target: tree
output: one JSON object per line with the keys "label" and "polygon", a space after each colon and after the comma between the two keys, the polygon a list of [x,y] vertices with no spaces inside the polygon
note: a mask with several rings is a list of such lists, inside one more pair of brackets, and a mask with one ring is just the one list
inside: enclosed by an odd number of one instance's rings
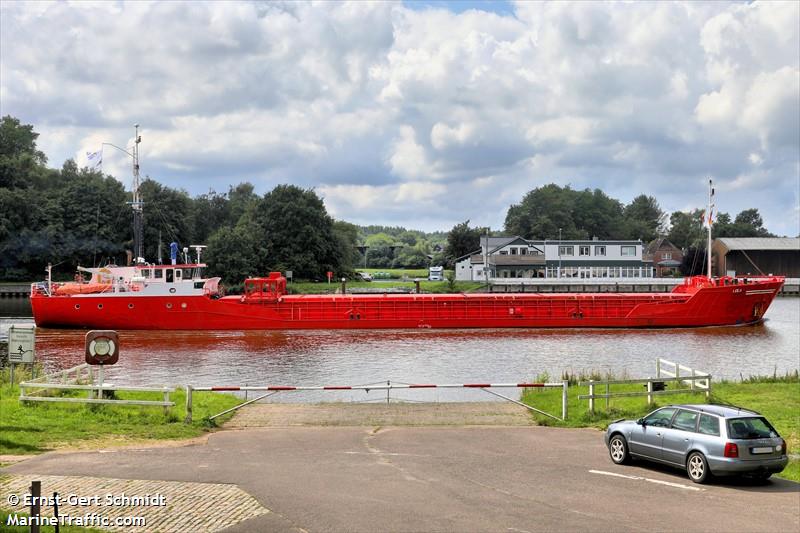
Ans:
{"label": "tree", "polygon": [[402,248],[395,256],[395,258],[392,263],[392,268],[402,268],[417,269],[424,268],[429,266],[429,259],[422,251],[416,248],[407,246]]}
{"label": "tree", "polygon": [[333,225],[333,232],[335,239],[337,251],[339,255],[339,268],[338,275],[343,276],[348,276],[352,274],[355,268],[361,261],[361,255],[357,248],[358,242],[358,226],[344,221],[335,221]]}
{"label": "tree", "polygon": [[485,228],[473,227],[469,226],[469,220],[456,225],[448,232],[447,245],[445,249],[445,261],[448,268],[453,268],[457,259],[474,251],[480,248],[480,240],[482,235],[485,234]]}
{"label": "tree", "polygon": [[266,273],[259,270],[259,265],[266,253],[259,243],[259,228],[253,224],[243,222],[234,227],[224,226],[211,235],[208,241],[208,247],[207,254],[205,259],[209,267],[209,274],[223,277],[227,283],[236,285],[242,283],[245,278]]}
{"label": "tree", "polygon": [[233,227],[238,220],[232,222],[230,214],[230,203],[224,194],[219,194],[211,189],[208,193],[195,197],[190,205],[190,216],[194,242],[197,244],[202,244],[206,243],[211,235],[218,229],[225,226]]}
{"label": "tree", "polygon": [[505,221],[505,230],[507,234],[520,236],[524,238],[551,239],[559,239],[559,229],[561,229],[561,236],[565,239],[586,238],[586,231],[579,231],[576,227],[574,215],[576,196],[569,186],[562,188],[555,184],[549,184],[531,191],[526,194],[520,204],[513,205],[509,208]]}
{"label": "tree", "polygon": [[632,202],[625,207],[623,212],[627,228],[626,232],[630,238],[637,238],[645,242],[649,242],[653,240],[663,233],[666,215],[661,209],[657,201],[654,197],[641,194],[632,200]]}
{"label": "tree", "polygon": [[236,186],[231,186],[227,195],[228,205],[228,223],[235,226],[239,221],[244,213],[250,209],[258,202],[259,198],[254,191],[254,186],[247,182],[241,183]]}
{"label": "tree", "polygon": [[327,271],[341,272],[342,262],[333,229],[333,220],[328,214],[321,199],[312,189],[305,190],[293,185],[279,185],[261,199],[246,213],[244,218],[250,217],[253,224],[258,228],[257,242],[266,254],[260,258],[259,267],[262,272],[292,270],[297,278],[316,279],[323,279]]}
{"label": "tree", "polygon": [[18,119],[10,116],[5,116],[0,121],[0,187],[14,188],[31,186],[34,181],[30,179],[44,168],[47,160],[43,152],[37,150],[36,141],[39,135],[34,131],[32,125],[22,125]]}
{"label": "tree", "polygon": [[757,208],[751,208],[740,212],[736,217],[734,221],[734,225],[739,237],[775,237],[767,229],[763,227],[763,220]]}
{"label": "tree", "polygon": [[703,225],[704,210],[696,209],[690,213],[678,211],[671,214],[670,221],[670,230],[668,235],[668,239],[679,248],[686,249],[693,247],[698,247],[705,248]]}
{"label": "tree", "polygon": [[[192,222],[192,200],[186,191],[174,189],[163,185],[147,177],[140,185],[140,192],[144,205],[144,257],[152,262],[157,258],[159,244],[163,251],[167,249],[171,241],[177,242],[181,248],[203,243],[194,242],[194,236]],[[132,240],[125,245],[132,246]],[[162,251],[162,260],[166,259]]]}

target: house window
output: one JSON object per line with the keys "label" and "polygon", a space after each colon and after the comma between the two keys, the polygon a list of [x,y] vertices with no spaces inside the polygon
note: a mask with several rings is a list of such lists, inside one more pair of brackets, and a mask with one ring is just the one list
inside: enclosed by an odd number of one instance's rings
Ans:
{"label": "house window", "polygon": [[559,246],[559,256],[573,256],[574,254],[574,247],[572,246]]}
{"label": "house window", "polygon": [[528,253],[528,249],[526,248],[520,248],[520,255],[527,255]]}
{"label": "house window", "polygon": [[505,251],[501,251],[500,250],[499,255],[508,255],[508,252],[504,250]]}
{"label": "house window", "polygon": [[605,256],[606,254],[606,247],[604,246],[595,246],[595,256]]}
{"label": "house window", "polygon": [[512,248],[510,249],[511,255],[517,255],[517,248]]}
{"label": "house window", "polygon": [[636,256],[636,247],[634,246],[622,246],[621,249],[621,256]]}
{"label": "house window", "polygon": [[579,255],[582,256],[589,256],[590,254],[590,246],[580,246],[579,249]]}
{"label": "house window", "polygon": [[662,260],[671,260],[672,258],[672,253],[670,252],[665,252],[663,253],[662,254]]}

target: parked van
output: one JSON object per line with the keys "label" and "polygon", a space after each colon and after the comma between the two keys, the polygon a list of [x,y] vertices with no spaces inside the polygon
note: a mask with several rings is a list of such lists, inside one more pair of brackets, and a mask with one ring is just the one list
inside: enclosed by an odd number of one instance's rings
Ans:
{"label": "parked van", "polygon": [[428,276],[429,281],[444,281],[444,268],[441,266],[434,266],[429,268],[429,278]]}

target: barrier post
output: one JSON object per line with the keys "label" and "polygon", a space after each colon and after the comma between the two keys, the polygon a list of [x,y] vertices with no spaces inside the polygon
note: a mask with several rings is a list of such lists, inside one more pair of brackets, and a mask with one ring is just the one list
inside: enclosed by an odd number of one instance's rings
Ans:
{"label": "barrier post", "polygon": [[591,414],[594,414],[594,381],[590,379],[589,384],[589,410]]}
{"label": "barrier post", "polygon": [[562,420],[566,420],[568,413],[568,409],[567,405],[568,401],[568,387],[569,383],[568,380],[562,380]]}
{"label": "barrier post", "polygon": [[652,380],[647,382],[647,390],[648,394],[647,397],[648,406],[651,406],[653,401],[652,393],[653,391],[653,384]]}
{"label": "barrier post", "polygon": [[192,385],[186,385],[186,407],[185,424],[192,424]]}
{"label": "barrier post", "polygon": [[31,518],[33,519],[30,528],[31,533],[40,533],[40,519],[39,521],[40,513],[41,489],[41,481],[32,481],[30,489],[31,498],[30,513]]}

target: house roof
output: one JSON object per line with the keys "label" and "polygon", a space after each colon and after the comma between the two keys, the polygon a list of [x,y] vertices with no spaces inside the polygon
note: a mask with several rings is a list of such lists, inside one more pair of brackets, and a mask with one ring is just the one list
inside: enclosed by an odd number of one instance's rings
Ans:
{"label": "house roof", "polygon": [[667,239],[663,237],[654,240],[649,243],[646,248],[644,252],[645,255],[654,255],[657,251],[663,247],[676,250],[681,250]]}
{"label": "house roof", "polygon": [[729,250],[762,250],[785,251],[800,251],[800,238],[788,238],[784,237],[774,238],[756,237],[758,238],[719,238],[715,240],[722,244]]}

